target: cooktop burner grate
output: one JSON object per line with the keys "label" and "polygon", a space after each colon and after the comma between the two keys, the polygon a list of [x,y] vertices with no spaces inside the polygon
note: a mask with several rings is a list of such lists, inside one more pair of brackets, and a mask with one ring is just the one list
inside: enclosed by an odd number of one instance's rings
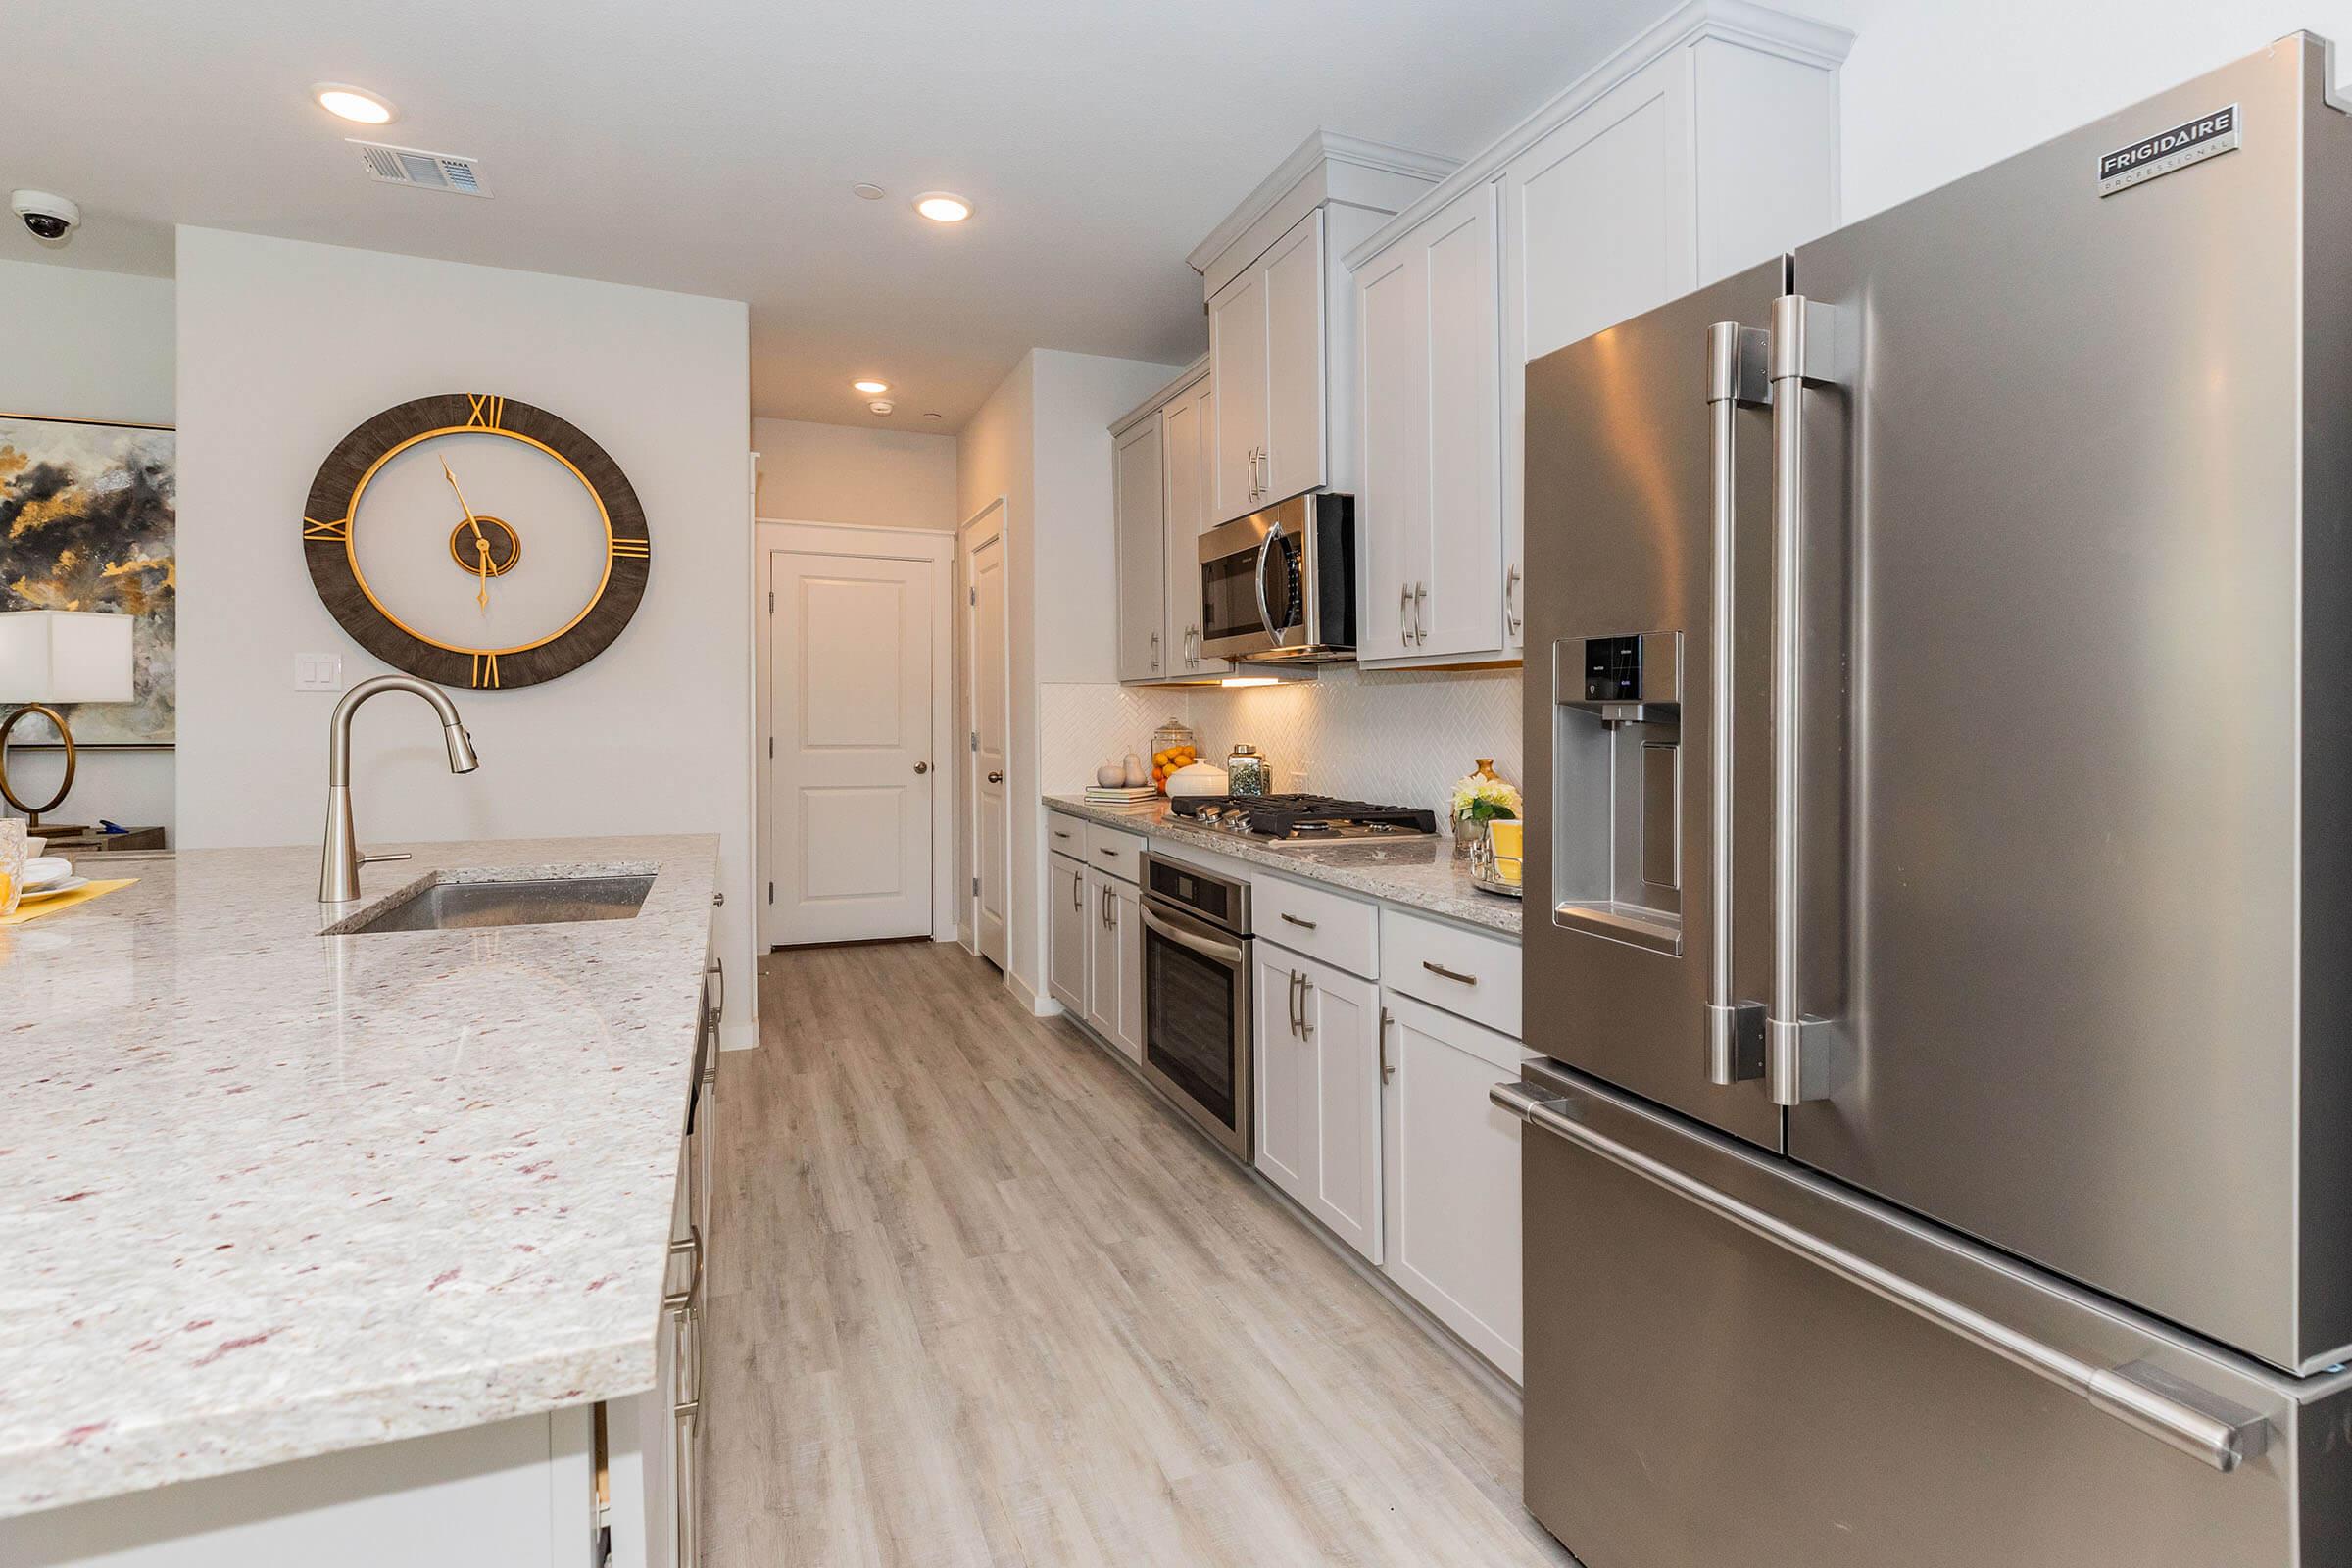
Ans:
{"label": "cooktop burner grate", "polygon": [[1218,830],[1264,839],[1298,843],[1389,837],[1428,837],[1436,834],[1436,816],[1428,809],[1390,807],[1314,795],[1295,794],[1251,797],[1185,797],[1171,801],[1171,813]]}

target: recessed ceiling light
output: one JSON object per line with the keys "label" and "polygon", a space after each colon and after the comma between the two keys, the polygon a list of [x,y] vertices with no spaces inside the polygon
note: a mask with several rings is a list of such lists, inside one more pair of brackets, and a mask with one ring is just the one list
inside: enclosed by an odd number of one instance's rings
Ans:
{"label": "recessed ceiling light", "polygon": [[924,418],[930,420],[939,420],[944,417],[942,414],[935,412],[928,412],[923,415]]}
{"label": "recessed ceiling light", "polygon": [[895,406],[893,402],[887,399],[876,399],[868,404],[870,411],[877,416],[889,416],[894,412]]}
{"label": "recessed ceiling light", "polygon": [[398,118],[398,112],[391,103],[362,88],[340,83],[317,83],[312,90],[316,101],[330,113],[351,122],[372,125],[387,124]]}
{"label": "recessed ceiling light", "polygon": [[872,396],[879,396],[889,391],[889,385],[881,380],[863,379],[853,382],[854,390],[861,394]]}
{"label": "recessed ceiling light", "polygon": [[923,217],[942,223],[954,223],[963,221],[971,216],[972,206],[968,200],[952,192],[934,191],[923,193],[914,200],[914,208]]}
{"label": "recessed ceiling light", "polygon": [[854,194],[863,201],[880,201],[886,194],[885,188],[870,182],[858,182],[851,187]]}

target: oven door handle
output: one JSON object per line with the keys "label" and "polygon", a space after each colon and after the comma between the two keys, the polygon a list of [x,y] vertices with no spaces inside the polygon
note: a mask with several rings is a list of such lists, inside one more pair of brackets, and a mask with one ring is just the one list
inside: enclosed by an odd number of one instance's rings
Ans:
{"label": "oven door handle", "polygon": [[1244,959],[1245,956],[1240,946],[1221,944],[1194,934],[1166,921],[1147,904],[1140,906],[1144,922],[1148,929],[1196,954],[1231,965],[1239,965]]}
{"label": "oven door handle", "polygon": [[1283,530],[1280,521],[1274,521],[1259,546],[1254,574],[1255,598],[1265,631],[1277,647],[1284,645],[1288,628],[1276,627],[1271,612],[1266,575],[1273,549],[1282,536]]}

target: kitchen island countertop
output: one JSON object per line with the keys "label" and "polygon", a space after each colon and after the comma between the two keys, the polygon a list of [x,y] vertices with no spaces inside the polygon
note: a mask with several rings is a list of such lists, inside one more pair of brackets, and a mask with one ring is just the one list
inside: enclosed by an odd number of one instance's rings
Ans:
{"label": "kitchen island countertop", "polygon": [[[358,904],[318,905],[316,849],[212,850],[108,867],[139,882],[81,907],[0,933],[0,1516],[636,1393],[652,1387],[682,1128],[691,1091],[716,860],[712,836],[424,844],[405,865],[368,868]],[[658,871],[635,918],[569,924],[320,937],[327,922],[386,904],[438,869],[494,870],[512,876]]]}
{"label": "kitchen island countertop", "polygon": [[1298,849],[1276,848],[1247,836],[1204,830],[1172,816],[1164,799],[1138,808],[1090,803],[1076,795],[1046,795],[1043,803],[1053,809],[1176,844],[1229,856],[1259,867],[1368,896],[1397,906],[1480,927],[1517,939],[1522,931],[1521,901],[1481,891],[1470,879],[1467,863],[1454,858],[1451,839],[1342,843]]}

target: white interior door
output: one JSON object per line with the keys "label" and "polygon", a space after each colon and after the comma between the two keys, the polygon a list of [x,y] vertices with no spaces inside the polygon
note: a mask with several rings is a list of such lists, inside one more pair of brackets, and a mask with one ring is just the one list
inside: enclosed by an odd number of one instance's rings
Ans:
{"label": "white interior door", "polygon": [[930,562],[775,551],[769,554],[770,585],[775,595],[771,640],[771,722],[776,754],[771,773],[770,833],[776,884],[770,940],[785,945],[925,936],[932,927],[933,849],[933,635],[939,567]]}
{"label": "white interior door", "polygon": [[979,954],[1004,970],[1008,962],[1009,822],[1006,787],[1008,735],[1005,551],[1001,525],[984,524],[967,537],[966,568],[971,719],[970,759],[973,786],[974,897]]}

